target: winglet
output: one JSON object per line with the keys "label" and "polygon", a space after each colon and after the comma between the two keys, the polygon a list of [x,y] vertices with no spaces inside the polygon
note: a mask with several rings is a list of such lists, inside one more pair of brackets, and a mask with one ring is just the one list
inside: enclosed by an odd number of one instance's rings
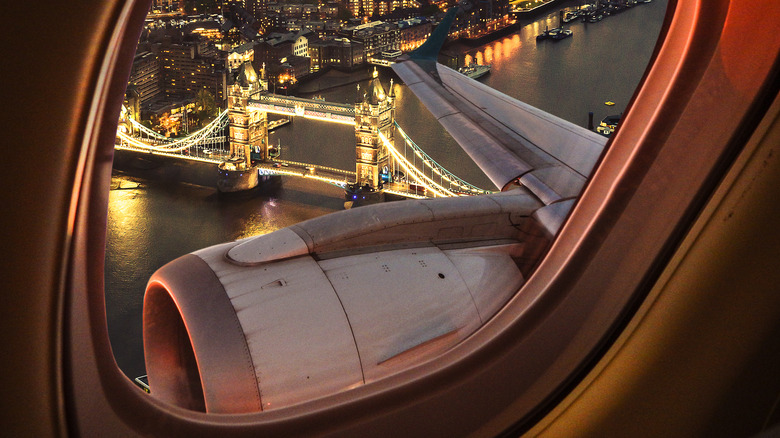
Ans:
{"label": "winglet", "polygon": [[445,16],[426,41],[420,47],[409,53],[409,58],[419,60],[431,60],[436,61],[440,50],[445,42],[459,6],[454,6],[448,10]]}

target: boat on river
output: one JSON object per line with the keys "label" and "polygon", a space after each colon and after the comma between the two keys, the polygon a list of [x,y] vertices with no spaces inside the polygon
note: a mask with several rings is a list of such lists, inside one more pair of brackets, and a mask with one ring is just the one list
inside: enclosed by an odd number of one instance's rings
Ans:
{"label": "boat on river", "polygon": [[570,37],[573,35],[573,31],[569,29],[563,29],[561,28],[556,34],[551,37],[554,41],[559,41],[566,38]]}
{"label": "boat on river", "polygon": [[551,39],[555,41],[561,40],[569,37],[573,35],[573,31],[566,29],[562,27],[557,27],[559,28],[548,29],[537,35],[536,40],[541,41],[547,39]]}
{"label": "boat on river", "polygon": [[551,29],[545,28],[545,30],[541,33],[536,36],[536,41],[541,41],[546,39],[553,38],[558,33],[561,28],[555,28]]}
{"label": "boat on river", "polygon": [[458,69],[459,72],[469,77],[469,78],[476,79],[490,72],[492,66],[488,64],[489,65],[481,65],[473,62],[469,64]]}
{"label": "boat on river", "polygon": [[569,11],[565,12],[564,17],[563,15],[562,22],[564,23],[568,23],[575,20],[588,12],[577,10],[573,11]]}
{"label": "boat on river", "polygon": [[611,115],[604,118],[596,129],[596,132],[602,135],[606,136],[610,136],[616,129],[621,119],[621,115]]}

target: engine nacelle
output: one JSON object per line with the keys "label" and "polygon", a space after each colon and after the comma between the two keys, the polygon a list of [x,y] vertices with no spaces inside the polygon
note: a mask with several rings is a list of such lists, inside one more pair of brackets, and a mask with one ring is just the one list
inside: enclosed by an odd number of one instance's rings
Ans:
{"label": "engine nacelle", "polygon": [[429,201],[406,201],[359,208],[307,221],[266,235],[207,248],[174,260],[155,273],[149,281],[144,302],[144,344],[151,394],[173,404],[195,410],[224,413],[252,412],[293,405],[373,382],[433,358],[465,339],[495,314],[518,291],[533,263],[549,242],[549,235],[533,213],[541,207],[537,200],[522,189],[496,195]]}

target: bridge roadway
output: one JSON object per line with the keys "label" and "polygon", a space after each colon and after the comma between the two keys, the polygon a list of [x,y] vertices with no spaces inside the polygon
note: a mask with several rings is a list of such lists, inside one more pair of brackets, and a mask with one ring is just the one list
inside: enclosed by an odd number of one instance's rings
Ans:
{"label": "bridge roadway", "polygon": [[344,187],[348,184],[354,183],[356,179],[356,173],[353,171],[349,171],[330,167],[278,159],[271,162],[264,162],[258,163],[258,168],[261,175],[288,175],[319,180],[338,185]]}
{"label": "bridge roadway", "polygon": [[[285,175],[313,179],[333,184],[345,188],[356,181],[356,172],[307,163],[276,159],[269,162],[256,162],[257,169],[260,175]],[[228,158],[228,154],[224,154],[219,151],[204,153],[204,149],[192,147],[193,151],[189,154],[175,153],[170,153],[117,144],[115,148],[153,155],[166,156],[174,158],[218,164]],[[426,190],[421,186],[404,182],[384,184],[384,192],[401,196],[421,199],[426,197]]]}
{"label": "bridge roadway", "polygon": [[[356,172],[343,170],[335,168],[291,161],[283,160],[276,160],[273,162],[258,163],[259,171],[261,175],[288,175],[319,180],[340,186],[345,188],[347,184],[353,184],[356,180]],[[395,182],[384,184],[384,192],[406,197],[422,199],[427,197],[425,188],[416,184],[410,184],[406,182]]]}
{"label": "bridge roadway", "polygon": [[[270,175],[270,174],[289,175],[320,180],[339,185],[343,187],[350,183],[354,183],[356,179],[356,172],[307,163],[276,159],[268,162],[255,162],[261,174]],[[218,164],[229,158],[229,153],[219,150],[212,150],[198,146],[193,146],[186,152],[169,153],[164,151],[140,148],[130,145],[116,144],[115,148],[153,155],[164,156],[180,159]]]}
{"label": "bridge roadway", "polygon": [[156,150],[134,146],[129,144],[115,144],[115,149],[126,150],[152,155],[156,155],[188,160],[219,164],[229,158],[229,153],[218,149],[211,149],[200,146],[193,146],[183,151],[175,152],[167,152],[163,150]]}

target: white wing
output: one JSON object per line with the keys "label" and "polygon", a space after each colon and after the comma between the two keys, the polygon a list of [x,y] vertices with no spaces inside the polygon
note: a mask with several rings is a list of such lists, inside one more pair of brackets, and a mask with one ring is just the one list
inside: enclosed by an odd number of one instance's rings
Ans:
{"label": "white wing", "polygon": [[[510,97],[436,62],[436,54],[447,32],[434,32],[425,45],[393,66],[393,70],[426,106],[497,187],[503,187],[518,179],[546,204],[573,197],[578,194],[601,154],[606,141],[604,137]],[[450,26],[445,18],[440,26]]]}

